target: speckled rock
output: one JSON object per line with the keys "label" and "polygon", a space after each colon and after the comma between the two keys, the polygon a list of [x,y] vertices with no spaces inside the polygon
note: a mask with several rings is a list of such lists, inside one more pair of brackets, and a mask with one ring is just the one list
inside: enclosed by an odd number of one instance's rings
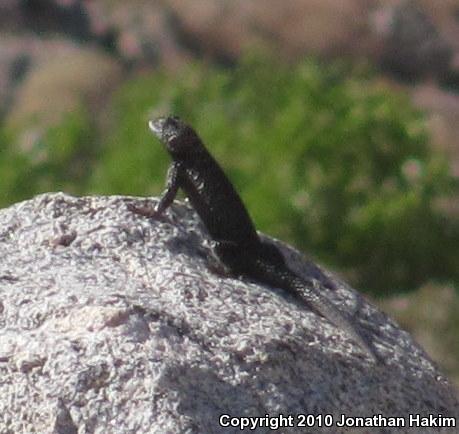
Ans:
{"label": "speckled rock", "polygon": [[[451,386],[410,336],[350,288],[336,280],[337,290],[324,290],[324,295],[344,310],[355,314],[356,325],[373,343],[384,363],[373,364],[344,333],[276,289],[214,273],[208,264],[209,241],[193,210],[176,202],[160,221],[129,212],[128,204],[154,204],[153,200],[122,197],[95,197],[75,198],[60,193],[43,195],[0,211],[0,433],[74,433],[135,434],[172,433],[238,433],[239,427],[219,427],[219,417],[224,413],[235,417],[288,415],[309,414],[329,414],[339,421],[339,415],[406,417],[410,414],[459,416],[458,400]],[[452,432],[450,428],[369,428],[347,431],[336,426],[322,428],[319,432],[424,433]],[[281,246],[292,267],[304,274],[309,264],[290,248]],[[296,425],[280,429],[282,433],[307,432]],[[264,433],[270,430],[259,427],[249,432]]]}

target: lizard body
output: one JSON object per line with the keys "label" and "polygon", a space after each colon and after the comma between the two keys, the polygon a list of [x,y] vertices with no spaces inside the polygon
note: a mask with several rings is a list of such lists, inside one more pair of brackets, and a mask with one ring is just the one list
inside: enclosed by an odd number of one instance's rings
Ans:
{"label": "lizard body", "polygon": [[218,258],[231,273],[248,278],[260,283],[280,288],[299,299],[340,329],[344,330],[373,360],[377,358],[369,345],[356,330],[351,321],[347,316],[317,292],[318,281],[314,275],[312,280],[307,280],[299,276],[288,267],[281,252],[274,245],[261,240],[243,202],[217,162],[206,149],[193,129],[175,117],[163,117],[149,122],[150,128],[165,146],[173,161],[168,173],[165,191],[155,209],[155,214],[160,215],[171,204],[180,188],[184,191],[206,228],[213,242],[213,248]]}
{"label": "lizard body", "polygon": [[178,188],[183,190],[206,227],[213,241],[217,242],[225,242],[229,241],[237,245],[256,244],[259,240],[256,230],[248,213],[238,194],[216,161],[206,149],[197,135],[191,128],[174,118],[162,118],[149,125],[153,132],[162,137],[173,160],[168,172],[165,192],[155,211],[160,214],[171,204],[176,195]]}

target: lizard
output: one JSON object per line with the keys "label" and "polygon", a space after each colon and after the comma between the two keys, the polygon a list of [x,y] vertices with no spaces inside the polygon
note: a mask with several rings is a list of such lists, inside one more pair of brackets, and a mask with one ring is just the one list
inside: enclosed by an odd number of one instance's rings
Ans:
{"label": "lizard", "polygon": [[322,274],[318,267],[311,280],[303,278],[289,268],[280,250],[273,244],[261,239],[249,214],[241,198],[219,164],[208,151],[195,131],[178,117],[168,116],[149,121],[149,128],[164,146],[172,159],[172,163],[168,170],[165,189],[151,215],[161,216],[172,203],[178,192],[179,188],[183,190],[205,227],[211,239],[214,253],[225,269],[235,276],[246,278],[265,285],[279,288],[299,299],[335,326],[345,331],[363,350],[374,361],[379,359],[367,341],[359,334],[348,315],[342,312],[316,291],[321,284],[317,274]]}

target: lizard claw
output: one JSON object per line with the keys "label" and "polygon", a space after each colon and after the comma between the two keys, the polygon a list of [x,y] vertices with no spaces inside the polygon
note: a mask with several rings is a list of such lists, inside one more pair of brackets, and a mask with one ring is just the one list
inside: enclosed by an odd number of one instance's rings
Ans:
{"label": "lizard claw", "polygon": [[127,209],[131,212],[138,215],[148,218],[152,218],[159,221],[167,222],[171,223],[172,222],[155,208],[157,207],[154,208],[150,206],[139,206],[132,203],[128,203],[130,204],[127,204]]}

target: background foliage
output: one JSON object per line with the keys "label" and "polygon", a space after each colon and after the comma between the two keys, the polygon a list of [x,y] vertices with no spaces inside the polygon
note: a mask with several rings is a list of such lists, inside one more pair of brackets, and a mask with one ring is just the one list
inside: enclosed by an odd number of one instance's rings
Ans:
{"label": "background foliage", "polygon": [[[59,124],[28,140],[13,131],[0,131],[1,200],[3,205],[19,201],[39,192],[62,189],[71,193],[158,195],[162,189],[169,157],[149,132],[145,124],[150,117],[165,113],[179,114],[194,126],[237,186],[260,230],[287,241],[346,272],[360,288],[378,292],[413,288],[429,278],[459,282],[459,230],[457,222],[445,215],[437,203],[458,192],[444,158],[429,149],[423,117],[412,108],[407,99],[373,80],[368,72],[338,64],[326,66],[308,60],[296,66],[276,64],[264,58],[249,56],[234,71],[196,64],[176,76],[160,73],[133,78],[118,91],[107,110],[108,126],[96,125],[84,108],[64,116]],[[25,153],[24,142],[30,147]]]}

